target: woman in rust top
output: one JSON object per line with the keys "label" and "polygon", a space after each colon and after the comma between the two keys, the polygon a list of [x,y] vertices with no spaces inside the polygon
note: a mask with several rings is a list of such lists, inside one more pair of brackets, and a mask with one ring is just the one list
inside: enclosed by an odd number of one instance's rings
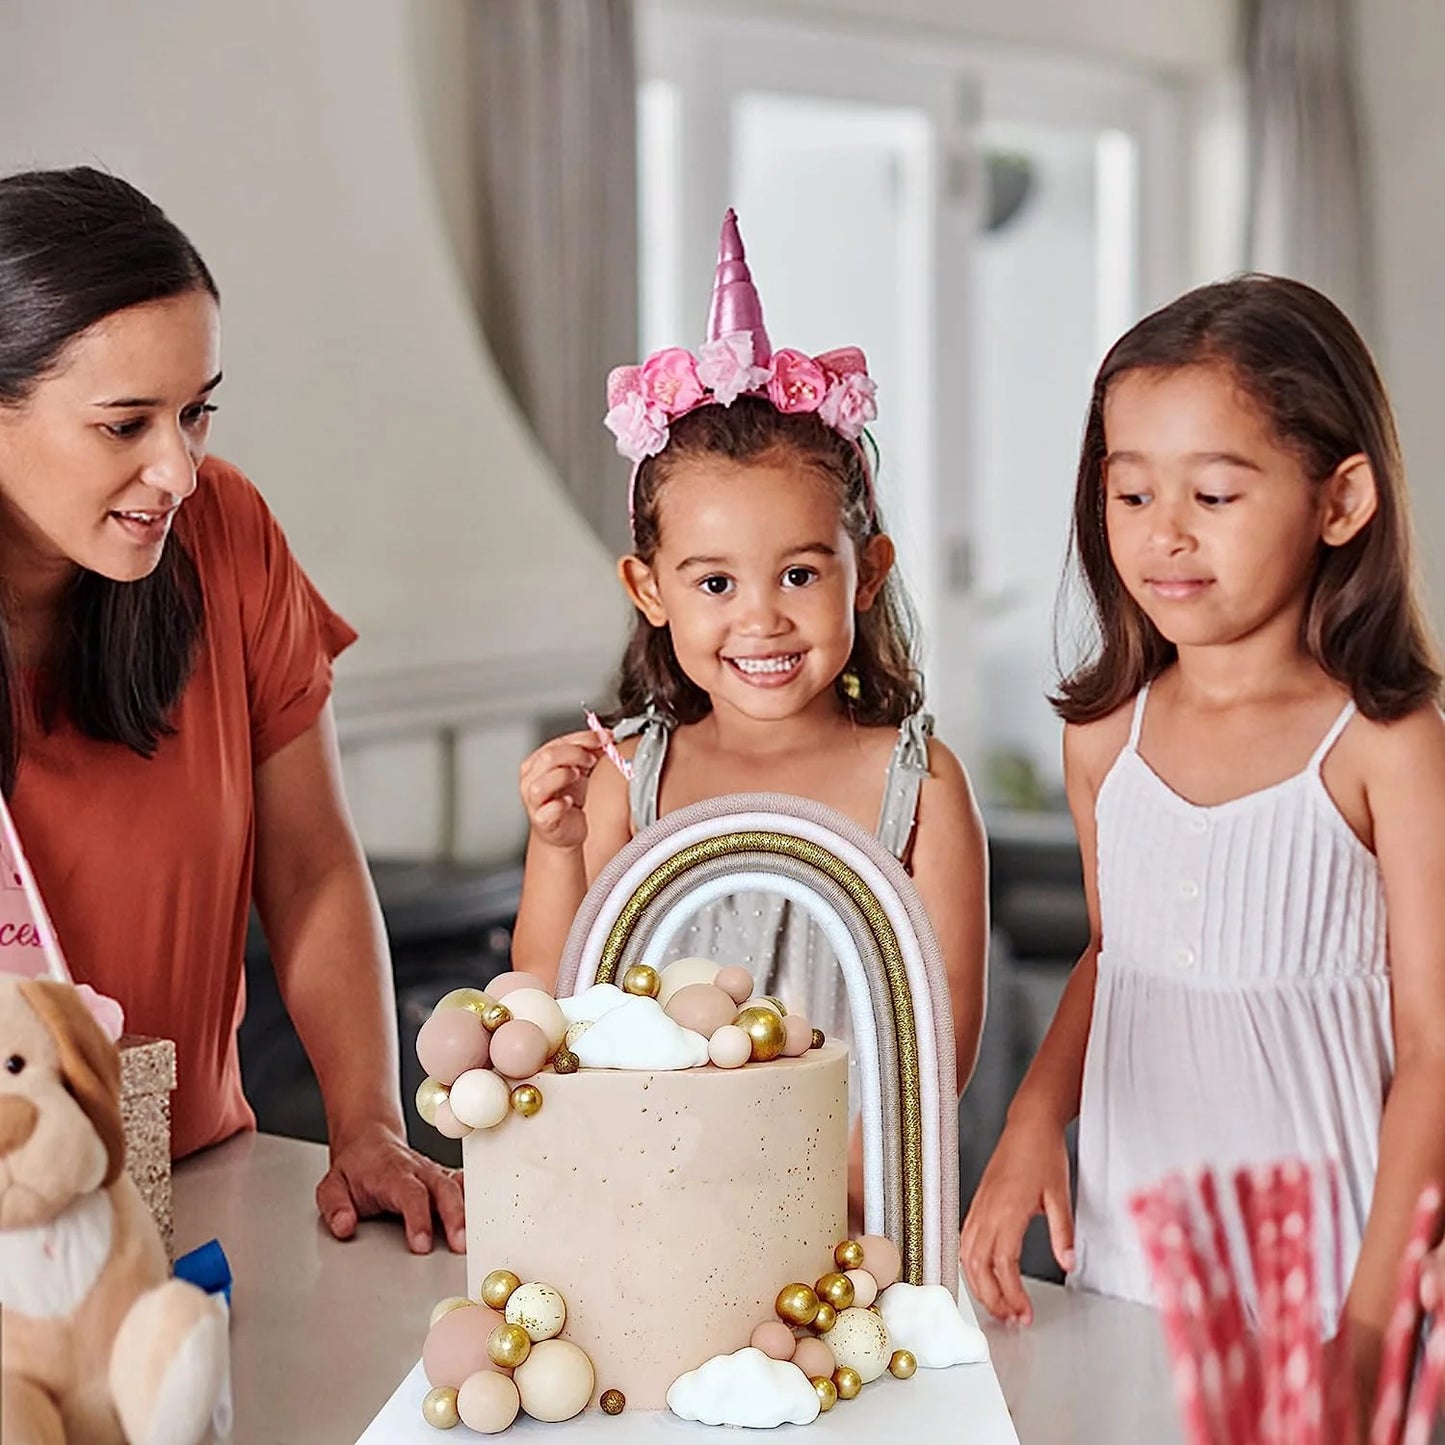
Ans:
{"label": "woman in rust top", "polygon": [[179,1082],[173,1101],[173,1152],[179,1157],[255,1124],[241,1087],[236,1032],[244,1010],[243,943],[253,893],[264,921],[282,994],[322,1085],[332,1160],[316,1196],[330,1230],[345,1238],[368,1213],[402,1213],[412,1249],[430,1249],[435,1210],[454,1249],[466,1247],[457,1177],[406,1148],[398,1085],[397,1042],[390,972],[378,907],[343,798],[330,700],[333,658],[356,637],[309,583],[258,493],[238,470],[206,454],[214,394],[220,379],[218,290],[197,252],[161,211],[127,183],[87,168],[0,178],[0,777],[74,976],[121,1001],[131,1030],[175,1039]]}

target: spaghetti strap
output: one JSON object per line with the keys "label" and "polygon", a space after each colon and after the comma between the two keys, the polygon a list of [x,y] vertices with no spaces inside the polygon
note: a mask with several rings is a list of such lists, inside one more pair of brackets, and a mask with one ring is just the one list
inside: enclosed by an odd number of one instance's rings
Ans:
{"label": "spaghetti strap", "polygon": [[904,719],[890,759],[876,833],[879,840],[900,861],[906,857],[915,832],[918,802],[922,784],[929,776],[928,743],[933,731],[933,719],[928,713],[920,711]]}
{"label": "spaghetti strap", "polygon": [[1356,712],[1356,703],[1351,699],[1345,705],[1324,737],[1307,764],[1307,771],[1318,773],[1325,758]]}
{"label": "spaghetti strap", "polygon": [[1137,752],[1141,734],[1146,702],[1151,683],[1146,682],[1136,696],[1133,712],[1131,726],[1126,747],[1131,751]]}
{"label": "spaghetti strap", "polygon": [[650,705],[645,713],[621,720],[611,730],[616,742],[635,735],[639,736],[639,742],[632,759],[632,776],[629,786],[630,821],[634,835],[657,820],[661,777],[671,729],[666,719]]}

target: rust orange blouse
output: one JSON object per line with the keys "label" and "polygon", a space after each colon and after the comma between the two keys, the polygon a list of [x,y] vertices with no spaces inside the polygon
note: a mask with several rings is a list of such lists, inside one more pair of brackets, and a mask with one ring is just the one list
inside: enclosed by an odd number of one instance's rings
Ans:
{"label": "rust orange blouse", "polygon": [[174,529],[195,560],[204,593],[205,629],[193,673],[172,718],[176,729],[148,760],[121,745],[87,739],[62,721],[52,732],[27,732],[13,805],[16,823],[74,977],[121,1001],[128,1031],[172,1038],[177,1046],[178,1087],[173,1097],[172,1153],[178,1157],[255,1124],[241,1085],[236,1033],[245,1007],[243,955],[252,885],[255,833],[253,770],[315,723],[331,692],[332,661],[357,635],[324,601],[296,562],[260,494],[236,468],[210,457],[200,466],[196,491],[183,504]]}

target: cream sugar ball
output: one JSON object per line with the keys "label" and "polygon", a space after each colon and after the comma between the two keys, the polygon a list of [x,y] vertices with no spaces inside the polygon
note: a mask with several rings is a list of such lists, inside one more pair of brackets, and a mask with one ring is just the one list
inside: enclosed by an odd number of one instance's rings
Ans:
{"label": "cream sugar ball", "polygon": [[748,1063],[751,1057],[752,1041],[745,1030],[734,1024],[726,1024],[714,1032],[709,1040],[709,1059],[716,1067],[727,1069],[740,1067]]}
{"label": "cream sugar ball", "polygon": [[501,1000],[507,995],[519,989],[533,989],[545,992],[546,986],[541,978],[531,973],[512,971],[495,976],[486,986],[486,993],[494,1000]]}
{"label": "cream sugar ball", "polygon": [[680,989],[692,984],[702,983],[713,984],[721,967],[716,961],[697,957],[686,957],[668,964],[661,972],[657,1001],[665,1009],[672,996]]}
{"label": "cream sugar ball", "polygon": [[859,1307],[866,1308],[872,1305],[878,1297],[879,1291],[877,1282],[873,1275],[863,1268],[845,1270],[845,1276],[854,1286],[854,1304]]}
{"label": "cream sugar ball", "polygon": [[535,1344],[525,1361],[515,1369],[512,1377],[518,1389],[522,1408],[532,1418],[545,1422],[558,1422],[570,1419],[586,1407],[593,1393],[595,1374],[591,1360],[582,1349],[570,1341],[553,1338]]}
{"label": "cream sugar ball", "polygon": [[510,1295],[505,1307],[506,1323],[521,1325],[534,1343],[548,1340],[560,1334],[566,1320],[566,1303],[560,1292],[551,1286],[540,1282],[529,1282],[521,1285]]}
{"label": "cream sugar ball", "polygon": [[453,1116],[462,1124],[472,1129],[489,1129],[502,1122],[507,1116],[510,1106],[510,1092],[508,1084],[497,1073],[487,1069],[472,1069],[461,1075],[452,1086],[447,1101]]}
{"label": "cream sugar ball", "polygon": [[522,987],[508,992],[504,1001],[514,1020],[525,1020],[536,1024],[547,1038],[550,1052],[555,1052],[564,1042],[568,1026],[567,1020],[556,1000],[540,988]]}
{"label": "cream sugar ball", "polygon": [[828,1332],[827,1342],[838,1364],[855,1370],[865,1385],[880,1377],[887,1368],[892,1352],[889,1332],[881,1316],[871,1309],[853,1306],[838,1312],[834,1327]]}
{"label": "cream sugar ball", "polygon": [[520,1396],[516,1385],[508,1375],[489,1370],[482,1370],[470,1375],[458,1389],[457,1408],[461,1423],[480,1434],[495,1434],[507,1430],[515,1420],[520,1409]]}

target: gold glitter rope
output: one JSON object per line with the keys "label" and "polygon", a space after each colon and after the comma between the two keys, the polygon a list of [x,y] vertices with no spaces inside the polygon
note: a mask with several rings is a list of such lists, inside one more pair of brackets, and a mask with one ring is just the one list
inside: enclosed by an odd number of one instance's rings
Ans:
{"label": "gold glitter rope", "polygon": [[867,920],[882,957],[892,1005],[897,1042],[900,1107],[903,1227],[901,1240],[902,1276],[910,1284],[923,1284],[924,1272],[922,1107],[916,1022],[901,948],[886,913],[873,892],[856,872],[827,850],[810,841],[781,833],[757,830],[725,834],[693,844],[668,858],[639,885],[622,909],[605,942],[596,971],[596,983],[613,982],[633,932],[643,913],[662,890],[697,865],[739,852],[768,852],[790,857],[816,868],[844,890]]}

